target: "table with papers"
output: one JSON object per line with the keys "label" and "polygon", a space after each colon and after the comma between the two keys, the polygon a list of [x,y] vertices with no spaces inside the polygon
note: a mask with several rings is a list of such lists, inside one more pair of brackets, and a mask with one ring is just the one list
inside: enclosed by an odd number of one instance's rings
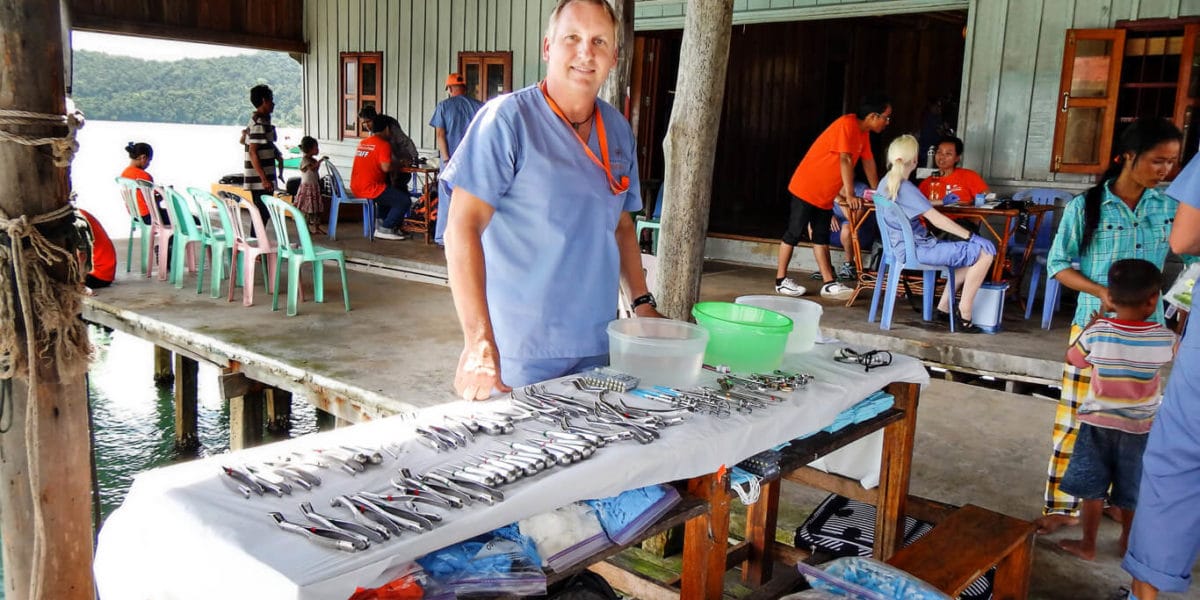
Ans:
{"label": "table with papers", "polygon": [[[723,532],[728,530],[728,482],[723,470],[756,453],[830,425],[839,413],[876,391],[886,387],[898,398],[889,423],[908,423],[886,437],[880,491],[882,544],[892,543],[903,515],[917,396],[929,376],[918,360],[897,355],[891,365],[864,372],[863,366],[834,362],[835,345],[820,345],[807,354],[786,356],[783,368],[811,373],[816,379],[801,390],[784,394],[784,402],[748,414],[735,412],[726,418],[695,414],[684,423],[662,430],[661,438],[646,446],[630,441],[611,443],[580,463],[548,470],[503,488],[506,498],[493,506],[478,504],[448,513],[440,527],[420,535],[409,534],[352,554],[320,547],[279,529],[267,514],[276,510],[300,521],[298,504],[307,501],[328,512],[331,498],[347,492],[388,490],[400,466],[417,473],[454,459],[417,442],[413,424],[440,421],[443,414],[469,414],[508,399],[477,403],[455,402],[422,411],[157,469],[137,475],[124,504],[109,517],[100,533],[94,567],[99,594],[103,599],[252,597],[312,599],[349,597],[358,586],[371,587],[386,583],[414,559],[436,549],[579,500],[611,496],[632,488],[687,479],[689,495],[710,503],[703,515],[694,502],[689,505],[682,586],[683,597],[718,597],[726,558]],[[242,498],[221,481],[221,465],[259,462],[297,451],[337,447],[342,443],[366,448],[392,444],[399,457],[383,454],[383,463],[355,476],[334,469],[322,470],[323,485],[280,498],[269,496]],[[501,446],[501,438],[478,436],[473,446],[458,451],[462,458]],[[564,378],[543,384],[554,392],[579,394]],[[522,437],[521,424],[507,437]],[[704,372],[710,383],[717,375]]]}

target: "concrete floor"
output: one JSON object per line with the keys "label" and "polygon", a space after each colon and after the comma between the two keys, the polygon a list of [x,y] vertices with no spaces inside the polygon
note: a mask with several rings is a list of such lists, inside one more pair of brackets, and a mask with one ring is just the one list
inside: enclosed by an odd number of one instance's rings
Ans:
{"label": "concrete floor", "polygon": [[[84,316],[147,338],[191,345],[200,358],[223,357],[244,363],[263,362],[264,368],[299,385],[325,386],[341,381],[336,394],[371,408],[367,417],[426,406],[450,399],[450,383],[462,342],[447,287],[354,271],[349,274],[352,312],[343,312],[335,269],[326,269],[326,303],[304,302],[296,318],[269,310],[270,297],[259,288],[253,308],[230,302],[195,293],[195,276],[188,275],[183,290],[121,271],[116,284],[88,300]],[[922,395],[912,488],[917,495],[956,504],[973,503],[1024,519],[1036,518],[1039,510],[1055,402],[936,380]],[[922,324],[913,313],[898,310],[896,327],[888,333],[865,321],[867,297],[848,310],[826,301],[822,327],[845,340],[879,347],[893,343],[987,366],[993,359],[1035,378],[1057,369],[1064,346],[1066,317],[1060,317],[1058,327],[1046,333],[1033,324],[1006,319],[1003,335],[949,335],[948,330]],[[1100,558],[1088,564],[1055,549],[1054,541],[1074,531],[1038,539],[1032,597],[1048,599],[1102,599],[1127,581],[1115,555],[1116,525],[1104,522]],[[338,243],[370,270],[400,266],[432,281],[445,269],[439,250],[418,240],[367,243],[349,230]],[[714,264],[705,269],[702,298],[727,301],[739,295],[772,292],[771,272],[765,270]],[[794,528],[824,495],[788,486],[780,528]],[[1200,599],[1200,589],[1194,592],[1180,597]]]}

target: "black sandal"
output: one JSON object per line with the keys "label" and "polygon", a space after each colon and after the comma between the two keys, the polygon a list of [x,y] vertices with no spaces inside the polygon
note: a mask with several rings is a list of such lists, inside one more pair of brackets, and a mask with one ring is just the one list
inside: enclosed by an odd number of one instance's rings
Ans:
{"label": "black sandal", "polygon": [[978,334],[985,332],[977,325],[976,325],[971,321],[967,319],[959,319],[956,324],[956,333]]}

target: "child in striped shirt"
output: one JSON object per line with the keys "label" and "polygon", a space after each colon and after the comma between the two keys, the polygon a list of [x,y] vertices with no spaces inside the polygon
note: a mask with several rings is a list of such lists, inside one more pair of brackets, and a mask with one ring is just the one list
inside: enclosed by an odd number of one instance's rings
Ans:
{"label": "child in striped shirt", "polygon": [[1114,262],[1108,272],[1107,303],[1117,315],[1112,318],[1097,314],[1067,351],[1067,361],[1078,368],[1092,367],[1089,392],[1077,411],[1080,427],[1072,456],[1061,485],[1062,490],[1082,500],[1083,539],[1059,541],[1060,548],[1087,560],[1094,559],[1097,530],[1105,499],[1121,511],[1120,553],[1124,555],[1137,501],[1143,455],[1152,422],[1161,400],[1160,368],[1173,359],[1178,336],[1161,324],[1145,321],[1154,314],[1160,301],[1161,273],[1155,265],[1142,259],[1126,259]]}

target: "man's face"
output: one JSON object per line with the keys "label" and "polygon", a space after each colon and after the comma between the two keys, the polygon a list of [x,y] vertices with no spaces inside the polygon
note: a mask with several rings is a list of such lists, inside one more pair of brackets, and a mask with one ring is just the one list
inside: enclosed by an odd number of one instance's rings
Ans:
{"label": "man's face", "polygon": [[938,145],[935,154],[935,163],[939,170],[946,171],[953,169],[958,163],[960,156],[957,152],[955,143],[949,142],[943,142]]}
{"label": "man's face", "polygon": [[547,79],[559,86],[574,87],[593,95],[598,91],[617,59],[617,46],[615,38],[615,25],[605,10],[601,7],[590,3],[574,2],[564,7],[551,31],[543,41],[543,58],[547,63]]}
{"label": "man's face", "polygon": [[263,99],[259,109],[263,114],[272,114],[274,109],[275,104],[272,96],[268,96]]}
{"label": "man's face", "polygon": [[875,133],[880,133],[890,124],[892,113],[892,108],[889,104],[882,113],[873,113],[867,117],[868,129]]}

